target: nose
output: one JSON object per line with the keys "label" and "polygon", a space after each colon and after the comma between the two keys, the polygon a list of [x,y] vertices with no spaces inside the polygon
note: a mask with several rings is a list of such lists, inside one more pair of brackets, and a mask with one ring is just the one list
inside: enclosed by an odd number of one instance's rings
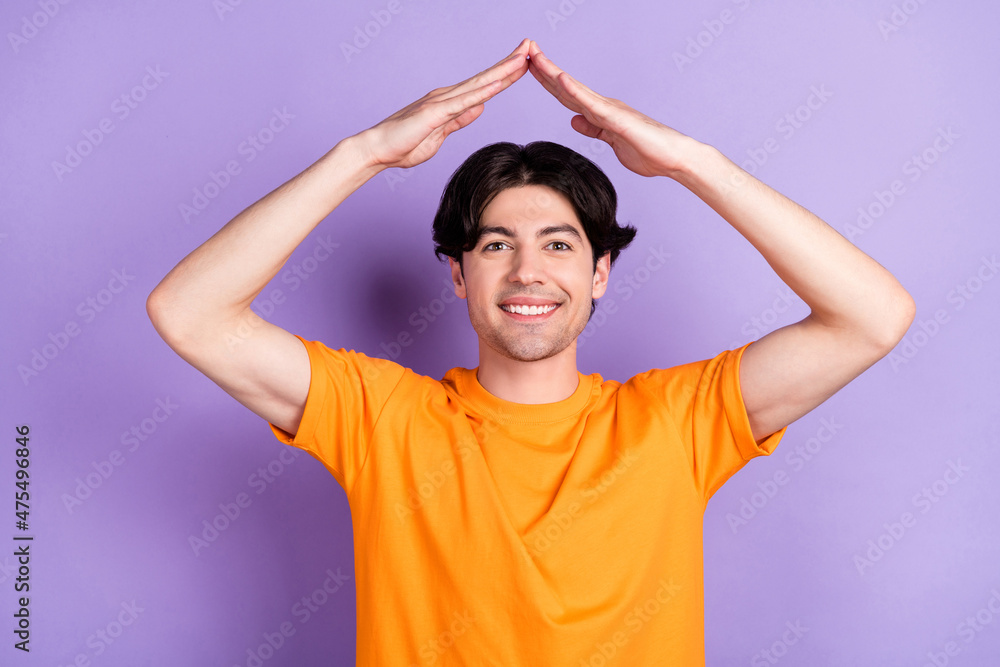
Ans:
{"label": "nose", "polygon": [[513,253],[511,269],[508,276],[509,282],[519,282],[523,284],[528,284],[545,281],[546,277],[543,254],[536,249],[531,248],[525,249],[521,248]]}

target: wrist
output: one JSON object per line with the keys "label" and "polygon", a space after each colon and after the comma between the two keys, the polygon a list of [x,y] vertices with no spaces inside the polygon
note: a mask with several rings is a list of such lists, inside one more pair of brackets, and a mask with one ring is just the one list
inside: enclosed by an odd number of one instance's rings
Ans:
{"label": "wrist", "polygon": [[665,169],[663,175],[672,179],[689,188],[706,170],[711,161],[716,158],[718,151],[712,146],[689,137],[685,136],[678,144],[671,167]]}
{"label": "wrist", "polygon": [[387,168],[384,164],[379,163],[373,156],[362,132],[342,139],[333,149],[342,153],[360,173],[367,180]]}

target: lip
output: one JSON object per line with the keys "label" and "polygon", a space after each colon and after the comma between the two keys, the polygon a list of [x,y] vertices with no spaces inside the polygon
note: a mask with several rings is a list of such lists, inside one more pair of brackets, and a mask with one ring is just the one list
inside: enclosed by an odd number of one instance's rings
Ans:
{"label": "lip", "polygon": [[557,304],[555,308],[542,315],[524,315],[504,310],[498,307],[504,314],[512,318],[516,321],[523,322],[541,322],[547,320],[555,313],[556,313],[561,306]]}
{"label": "lip", "polygon": [[498,305],[506,305],[537,306],[558,305],[558,302],[535,297],[513,297],[502,302]]}

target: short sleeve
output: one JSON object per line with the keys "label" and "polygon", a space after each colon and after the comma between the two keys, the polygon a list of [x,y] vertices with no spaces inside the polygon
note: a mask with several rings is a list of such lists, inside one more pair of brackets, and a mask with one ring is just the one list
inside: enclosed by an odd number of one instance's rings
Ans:
{"label": "short sleeve", "polygon": [[694,483],[706,503],[723,484],[752,458],[772,453],[787,430],[787,426],[771,434],[758,444],[753,436],[739,381],[739,369],[742,355],[752,342],[738,349],[725,351],[713,358],[668,369],[654,369],[635,377],[640,386],[653,393],[658,400],[662,400],[668,417],[674,424],[691,467]]}
{"label": "short sleeve", "polygon": [[305,346],[309,356],[311,372],[310,386],[301,422],[294,436],[269,422],[272,431],[279,441],[303,449],[322,462],[348,494],[365,461],[375,426],[391,394],[402,378],[405,368],[392,361],[341,348],[334,350],[317,341],[308,341],[297,335]]}

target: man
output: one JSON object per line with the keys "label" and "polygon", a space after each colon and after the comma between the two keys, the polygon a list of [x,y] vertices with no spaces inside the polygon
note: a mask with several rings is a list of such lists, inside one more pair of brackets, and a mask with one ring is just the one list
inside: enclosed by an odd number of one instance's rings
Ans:
{"label": "man", "polygon": [[[914,302],[892,275],[818,218],[750,176],[714,149],[594,92],[562,71],[526,38],[508,59],[461,83],[432,91],[382,122],[341,142],[306,170],[244,211],[176,266],[149,297],[147,308],[156,329],[176,352],[270,424],[279,440],[307,450],[324,463],[348,494],[355,537],[358,665],[460,664],[464,665],[704,665],[702,523],[707,500],[752,457],[771,453],[790,423],[806,414],[893,349],[914,319]],[[578,373],[575,341],[607,286],[611,262],[635,232],[614,223],[614,199],[597,168],[578,155],[553,172],[560,153],[555,144],[497,144],[478,151],[452,178],[435,221],[436,251],[448,255],[457,297],[465,299],[481,345],[478,369],[453,368],[438,382],[393,362],[299,338],[255,316],[249,305],[310,231],[359,186],[386,167],[412,167],[434,156],[446,136],[477,119],[489,99],[528,72],[572,112],[574,130],[609,143],[623,165],[639,175],[671,177],[700,197],[746,238],[812,310],[806,318],[713,359],[643,373],[621,383]]]}

